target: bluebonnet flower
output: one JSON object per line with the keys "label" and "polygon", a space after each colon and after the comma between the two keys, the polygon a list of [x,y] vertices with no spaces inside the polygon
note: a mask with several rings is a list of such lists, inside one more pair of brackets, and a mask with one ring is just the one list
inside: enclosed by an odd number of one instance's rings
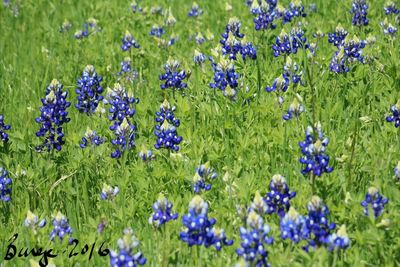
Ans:
{"label": "bluebonnet flower", "polygon": [[181,142],[183,138],[177,135],[177,128],[180,124],[180,120],[175,117],[174,112],[176,108],[173,105],[172,109],[169,103],[166,99],[160,106],[160,111],[156,112],[156,116],[155,120],[158,124],[155,127],[154,133],[157,137],[156,144],[153,146],[157,149],[166,148],[175,151],[179,151],[179,146],[178,146]]}
{"label": "bluebonnet flower", "polygon": [[175,43],[179,38],[179,36],[172,35],[168,38],[170,39],[161,39],[163,38],[154,37],[157,43],[158,47],[165,48],[167,48],[175,44]]}
{"label": "bluebonnet flower", "polygon": [[111,127],[110,125],[110,130],[114,131],[115,137],[115,139],[112,139],[111,142],[116,147],[115,151],[111,153],[111,157],[114,158],[119,158],[121,157],[123,152],[127,150],[129,150],[135,146],[135,134],[136,126],[127,120],[126,116],[121,124],[118,124],[116,121]]}
{"label": "bluebonnet flower", "polygon": [[198,245],[198,246],[203,245],[207,248],[211,246],[215,247],[218,252],[221,249],[223,245],[229,246],[233,244],[233,240],[227,240],[227,239],[223,230],[213,227],[217,221],[213,218],[208,218],[208,205],[200,196],[196,195],[191,201],[189,205],[189,212],[187,215],[183,215],[182,220],[183,225],[185,226],[185,230],[180,233],[180,239],[184,242],[188,243],[189,246]]}
{"label": "bluebonnet flower", "polygon": [[102,94],[103,92],[103,88],[101,85],[102,80],[103,80],[102,76],[98,75],[93,65],[87,65],[84,70],[81,77],[78,79],[77,84],[78,86],[76,90],[78,103],[74,106],[82,113],[85,113],[89,115],[94,113],[99,103],[103,98]]}
{"label": "bluebonnet flower", "polygon": [[240,54],[241,54],[243,59],[245,60],[247,56],[254,60],[257,58],[257,53],[255,48],[252,43],[247,41],[248,40],[243,39],[241,43],[241,49]]}
{"label": "bluebonnet flower", "polygon": [[300,102],[296,97],[290,105],[288,110],[286,114],[281,117],[286,121],[291,119],[294,117],[298,118],[303,111],[304,113],[304,107],[301,102]]}
{"label": "bluebonnet flower", "polygon": [[364,213],[367,217],[369,214],[369,205],[372,208],[374,215],[375,218],[381,215],[383,211],[385,205],[389,202],[388,198],[385,197],[380,194],[378,189],[374,187],[370,187],[367,192],[365,198],[361,203],[361,206],[365,207],[364,208]]}
{"label": "bluebonnet flower", "polygon": [[159,38],[164,34],[165,34],[165,30],[161,27],[157,25],[153,25],[150,31],[150,35],[153,36],[155,36]]}
{"label": "bluebonnet flower", "polygon": [[336,51],[331,59],[329,67],[330,71],[331,71],[337,74],[350,72],[348,71],[351,69],[348,67],[346,63],[347,61],[347,57],[344,53],[344,48],[342,47],[338,50],[340,51]]}
{"label": "bluebonnet flower", "polygon": [[[286,62],[283,68],[283,74],[282,74],[277,78],[273,82],[272,86],[268,86],[264,89],[268,92],[273,92],[275,91],[278,95],[278,96],[283,93],[285,93],[291,83],[295,84],[294,85],[298,84],[302,84],[301,80],[303,73],[300,69],[297,63],[293,61],[292,60],[290,56],[288,56],[286,60]],[[283,100],[283,96],[279,96],[279,103],[282,104]]]}
{"label": "bluebonnet flower", "polygon": [[293,242],[298,243],[302,240],[308,239],[309,237],[309,231],[307,227],[306,218],[298,213],[293,207],[290,207],[289,211],[285,215],[285,216],[281,218],[280,222],[281,236],[282,239],[291,239]]}
{"label": "bluebonnet flower", "polygon": [[92,31],[92,33],[96,33],[100,31],[101,29],[99,25],[98,26],[98,22],[97,20],[93,18],[89,18],[86,22],[85,24],[88,25],[89,29],[93,30]]}
{"label": "bluebonnet flower", "polygon": [[67,20],[66,19],[60,27],[59,31],[62,32],[66,32],[70,30],[72,26],[72,24]]}
{"label": "bluebonnet flower", "polygon": [[300,157],[299,162],[305,166],[301,171],[303,175],[305,175],[311,172],[315,175],[319,177],[324,173],[328,173],[332,172],[333,168],[329,166],[329,156],[325,154],[326,148],[329,142],[328,138],[324,137],[323,132],[322,134],[321,124],[318,122],[315,128],[317,134],[314,134],[313,126],[308,126],[306,130],[306,137],[304,142],[299,142],[299,146],[304,157]]}
{"label": "bluebonnet flower", "polygon": [[193,60],[196,65],[202,65],[205,61],[206,60],[206,56],[202,53],[196,49],[194,52],[194,55]]}
{"label": "bluebonnet flower", "polygon": [[8,172],[2,167],[0,167],[0,200],[5,202],[9,202],[11,199],[11,190],[12,180],[9,176],[8,178]]}
{"label": "bluebonnet flower", "polygon": [[222,45],[222,55],[229,55],[229,59],[236,60],[237,53],[241,53],[243,59],[246,59],[246,57],[250,57],[252,59],[256,59],[256,51],[252,43],[245,40],[240,41],[244,36],[244,34],[240,33],[240,28],[241,24],[239,20],[235,17],[230,19],[226,27],[225,33],[221,35],[223,38],[220,42]]}
{"label": "bluebonnet flower", "polygon": [[180,65],[179,61],[175,60],[174,60],[170,58],[164,66],[164,69],[166,73],[159,76],[160,81],[165,81],[165,83],[160,85],[161,89],[164,89],[171,88],[175,90],[183,89],[187,87],[187,83],[184,83],[183,80],[187,78],[185,70],[180,70]]}
{"label": "bluebonnet flower", "polygon": [[126,31],[126,32],[122,40],[122,43],[121,48],[123,51],[127,51],[131,49],[132,47],[135,48],[139,48],[140,46],[137,42],[133,37],[129,31]]}
{"label": "bluebonnet flower", "polygon": [[142,12],[143,10],[143,8],[138,5],[136,1],[133,1],[131,4],[131,8],[134,13],[138,12]]}
{"label": "bluebonnet flower", "polygon": [[166,20],[165,23],[166,26],[171,26],[175,24],[176,22],[176,18],[173,16],[171,8],[170,7],[167,13],[168,15]]}
{"label": "bluebonnet flower", "polygon": [[348,36],[347,36],[344,41],[344,54],[348,57],[348,61],[351,63],[355,61],[359,61],[363,63],[362,49],[365,47],[366,43],[365,41],[360,40],[357,36],[353,36],[353,39]]}
{"label": "bluebonnet flower", "polygon": [[130,228],[128,228],[123,231],[123,237],[118,240],[117,244],[119,251],[110,251],[110,267],[121,267],[130,266],[134,267],[145,264],[147,260],[141,251],[135,251],[139,246],[139,241],[133,233],[133,230]]}
{"label": "bluebonnet flower", "polygon": [[282,74],[277,78],[275,79],[272,85],[273,86],[268,86],[264,89],[268,92],[271,92],[278,91],[278,93],[281,92],[286,92],[289,86],[290,82],[289,78],[286,76]]}
{"label": "bluebonnet flower", "polygon": [[384,21],[380,23],[381,26],[384,34],[389,36],[394,39],[397,32],[398,29],[390,23],[388,21],[386,17]]}
{"label": "bluebonnet flower", "polygon": [[386,121],[389,122],[394,122],[395,127],[398,128],[400,125],[400,100],[398,100],[398,102],[390,107],[390,111],[392,112],[392,115],[386,117]]}
{"label": "bluebonnet flower", "polygon": [[198,32],[195,37],[196,44],[200,44],[199,45],[204,43],[205,41],[205,39],[203,35],[199,32]]}
{"label": "bluebonnet flower", "polygon": [[230,246],[232,245],[234,241],[232,240],[227,239],[225,232],[223,229],[215,227],[213,227],[208,234],[207,237],[206,248],[208,244],[212,244],[218,252],[219,251],[221,250],[223,246]]}
{"label": "bluebonnet flower", "polygon": [[223,38],[226,39],[228,38],[229,33],[232,33],[234,37],[238,38],[240,39],[244,37],[244,34],[240,33],[241,22],[240,22],[238,18],[234,17],[230,18],[226,27],[225,31],[222,35]]}
{"label": "bluebonnet flower", "polygon": [[262,217],[252,210],[247,217],[246,223],[246,227],[241,227],[240,229],[241,247],[236,249],[237,256],[244,258],[245,262],[257,267],[267,267],[271,265],[267,262],[268,252],[266,246],[273,243],[273,237],[268,236],[270,229],[268,225],[264,223]]}
{"label": "bluebonnet flower", "polygon": [[194,176],[193,179],[193,186],[194,192],[198,194],[201,190],[203,190],[207,191],[211,189],[212,185],[213,184],[206,184],[217,177],[217,174],[215,170],[211,167],[209,162],[206,162],[206,163],[196,167],[196,171]]}
{"label": "bluebonnet flower", "polygon": [[172,213],[172,209],[173,205],[163,194],[160,194],[157,200],[153,205],[153,213],[149,219],[149,223],[153,225],[158,228],[165,224],[167,222],[172,220],[176,220],[178,217],[178,213]]}
{"label": "bluebonnet flower", "polygon": [[189,17],[196,17],[200,16],[203,12],[203,11],[196,2],[194,2],[191,7],[191,9],[188,14]]}
{"label": "bluebonnet flower", "polygon": [[130,58],[128,57],[127,57],[120,63],[121,67],[121,70],[115,74],[117,74],[117,76],[123,76],[127,82],[132,82],[138,77],[138,73],[137,71],[132,69],[132,65],[131,64],[132,62]]}
{"label": "bluebonnet flower", "polygon": [[301,0],[294,0],[289,4],[289,8],[286,11],[284,15],[283,21],[284,23],[291,22],[294,17],[306,17],[306,14],[304,10],[304,7]]}
{"label": "bluebonnet flower", "polygon": [[155,159],[155,155],[153,153],[151,149],[147,149],[143,148],[139,153],[138,156],[144,161],[149,161]]}
{"label": "bluebonnet flower", "polygon": [[250,207],[248,211],[249,212],[253,211],[262,216],[268,213],[268,207],[265,201],[262,197],[258,190],[256,191],[253,201],[250,206]]}
{"label": "bluebonnet flower", "polygon": [[112,144],[117,147],[115,151],[110,155],[114,158],[120,158],[122,154],[125,150],[129,150],[135,146],[135,133],[136,127],[131,120],[135,113],[134,105],[139,103],[139,99],[133,97],[129,94],[126,91],[119,83],[115,83],[113,90],[109,94],[107,102],[111,105],[109,111],[111,114],[108,119],[114,123],[110,126],[110,130],[114,131],[115,139],[111,140]]}
{"label": "bluebonnet flower", "polygon": [[81,39],[85,38],[89,36],[88,26],[86,25],[85,25],[83,30],[79,30],[74,33],[74,37],[77,39]]}
{"label": "bluebonnet flower", "polygon": [[123,61],[120,63],[121,67],[120,73],[119,71],[117,74],[117,75],[121,75],[123,73],[128,73],[132,71],[132,67],[131,64],[132,62],[130,58],[129,57],[125,57]]}
{"label": "bluebonnet flower", "polygon": [[61,243],[65,236],[69,236],[69,244],[71,244],[73,239],[72,236],[72,229],[69,224],[67,219],[59,210],[58,212],[52,219],[53,229],[51,232],[49,237],[52,242],[57,236]]}
{"label": "bluebonnet flower", "polygon": [[5,143],[7,143],[9,140],[9,135],[5,132],[8,131],[11,127],[11,126],[7,124],[4,123],[4,117],[1,113],[0,116],[0,140],[1,140]]}
{"label": "bluebonnet flower", "polygon": [[162,14],[163,10],[161,6],[152,6],[150,12],[151,10],[151,12],[153,15],[157,15]]}
{"label": "bluebonnet flower", "polygon": [[102,233],[104,230],[108,225],[108,223],[106,219],[104,218],[103,217],[100,221],[100,222],[97,227],[97,231],[98,233]]}
{"label": "bluebonnet flower", "polygon": [[98,146],[104,143],[104,139],[97,135],[97,133],[93,131],[88,128],[86,131],[85,135],[86,136],[82,137],[82,143],[81,141],[80,146],[81,148],[85,148],[89,145],[94,146]]}
{"label": "bluebonnet flower", "polygon": [[35,235],[36,233],[38,228],[43,228],[46,224],[46,219],[42,219],[39,223],[39,219],[38,216],[33,213],[29,210],[28,210],[26,219],[24,221],[24,226],[31,229]]}
{"label": "bluebonnet flower", "polygon": [[296,54],[298,49],[303,47],[307,49],[309,45],[306,42],[307,40],[305,36],[304,35],[304,31],[299,27],[293,27],[290,32],[291,44],[291,53]]}
{"label": "bluebonnet flower", "polygon": [[314,3],[310,3],[308,9],[308,13],[310,13],[317,12],[318,8],[317,10],[317,5]]}
{"label": "bluebonnet flower", "polygon": [[74,37],[77,39],[81,39],[86,38],[88,37],[90,33],[89,30],[93,34],[98,32],[102,29],[98,26],[98,24],[97,20],[93,18],[89,18],[83,25],[83,29],[75,32]]}
{"label": "bluebonnet flower", "polygon": [[102,189],[100,196],[102,200],[112,200],[117,196],[119,192],[119,188],[117,186],[113,187],[109,185],[104,183]]}
{"label": "bluebonnet flower", "polygon": [[[229,61],[225,60],[221,58],[220,62],[217,64],[216,62],[212,61],[212,65],[214,72],[214,82],[210,83],[210,87],[213,88],[218,88],[223,91],[227,96],[233,96],[233,100],[237,92],[236,88],[238,87],[238,83],[239,75],[235,72],[234,65]],[[225,93],[226,91],[229,93]]]}
{"label": "bluebonnet flower", "polygon": [[297,63],[292,60],[290,56],[288,56],[286,60],[286,62],[283,69],[283,76],[289,78],[291,83],[292,81],[294,84],[298,84],[300,81],[301,83],[302,74],[303,74],[299,67]]}
{"label": "bluebonnet flower", "polygon": [[338,229],[337,233],[334,233],[329,236],[327,241],[329,246],[328,249],[332,251],[333,250],[337,248],[338,249],[346,249],[348,248],[350,244],[350,240],[347,234],[345,225],[343,225]]}
{"label": "bluebonnet flower", "polygon": [[352,8],[350,12],[353,16],[352,20],[352,24],[359,27],[368,25],[369,21],[367,17],[368,10],[368,6],[365,0],[353,0],[352,4]]}
{"label": "bluebonnet flower", "polygon": [[255,18],[253,19],[254,25],[255,30],[259,31],[260,30],[275,29],[277,25],[273,24],[276,17],[276,13],[273,8],[265,2],[262,2],[261,5],[259,4],[257,0],[255,0],[251,6],[251,11]]}
{"label": "bluebonnet flower", "polygon": [[387,1],[384,6],[385,15],[395,14],[399,14],[400,10],[398,9],[397,8],[394,2],[392,1]]}
{"label": "bluebonnet flower", "polygon": [[276,38],[276,43],[272,45],[272,49],[275,57],[282,55],[296,54],[299,48],[308,48],[309,46],[306,42],[306,37],[304,37],[304,32],[299,27],[293,27],[289,35],[283,29],[281,32]]}
{"label": "bluebonnet flower", "polygon": [[333,44],[334,46],[339,47],[343,45],[345,39],[348,34],[348,32],[343,28],[341,24],[338,24],[338,25],[335,30],[335,32],[331,33],[328,34],[328,42]]}
{"label": "bluebonnet flower", "polygon": [[400,162],[399,160],[395,168],[394,169],[395,178],[400,181]]}
{"label": "bluebonnet flower", "polygon": [[269,186],[270,190],[266,195],[265,200],[267,207],[267,214],[277,213],[281,217],[283,217],[290,207],[290,200],[296,196],[296,192],[290,191],[289,187],[286,182],[286,180],[281,174],[277,174],[273,176]]}
{"label": "bluebonnet flower", "polygon": [[50,152],[53,148],[60,151],[62,146],[65,142],[63,139],[64,135],[63,130],[63,124],[68,123],[70,119],[66,110],[72,103],[65,101],[68,94],[67,91],[63,91],[63,86],[58,80],[54,79],[51,83],[46,90],[46,97],[41,99],[43,105],[40,109],[41,113],[40,117],[36,118],[36,122],[41,124],[41,128],[36,134],[37,137],[45,137],[43,144],[36,147],[36,151],[42,151],[44,147]]}
{"label": "bluebonnet flower", "polygon": [[305,250],[308,251],[309,247],[313,247],[317,246],[318,247],[327,243],[332,230],[336,228],[336,223],[329,223],[328,217],[329,213],[329,209],[318,196],[313,196],[307,206],[308,213],[307,220],[307,228],[309,229],[311,236],[308,246],[304,247]]}

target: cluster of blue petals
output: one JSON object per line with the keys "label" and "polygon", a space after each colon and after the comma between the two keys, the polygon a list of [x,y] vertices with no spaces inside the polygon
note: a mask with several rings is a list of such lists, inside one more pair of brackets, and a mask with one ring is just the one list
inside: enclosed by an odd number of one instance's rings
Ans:
{"label": "cluster of blue petals", "polygon": [[67,91],[63,91],[63,85],[58,82],[57,80],[53,80],[46,90],[46,97],[41,99],[43,105],[40,109],[41,114],[40,117],[36,118],[37,123],[41,124],[41,128],[39,130],[36,134],[37,137],[44,137],[44,141],[43,144],[37,146],[36,149],[39,152],[44,150],[51,151],[52,149],[61,150],[62,146],[65,142],[64,139],[63,125],[69,122],[68,113],[66,110],[72,103],[65,101],[68,94]]}

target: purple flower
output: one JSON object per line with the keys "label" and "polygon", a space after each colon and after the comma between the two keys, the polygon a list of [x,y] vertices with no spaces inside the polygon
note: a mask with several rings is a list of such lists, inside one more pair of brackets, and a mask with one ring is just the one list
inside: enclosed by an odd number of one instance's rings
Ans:
{"label": "purple flower", "polygon": [[310,232],[310,238],[308,246],[304,247],[305,250],[308,251],[310,247],[315,247],[315,246],[319,247],[329,242],[329,238],[331,234],[331,231],[335,229],[336,225],[335,223],[329,223],[328,217],[329,213],[329,209],[318,196],[313,196],[307,206],[308,213],[307,222],[307,227]]}
{"label": "purple flower", "polygon": [[0,116],[0,140],[1,140],[5,143],[7,143],[9,140],[9,135],[5,132],[8,131],[11,127],[11,126],[7,124],[4,123],[4,117],[1,113]]}
{"label": "purple flower", "polygon": [[76,90],[78,103],[74,106],[82,113],[85,113],[89,115],[93,114],[96,110],[99,103],[103,98],[102,94],[103,92],[103,88],[100,83],[102,82],[102,77],[98,75],[93,65],[87,65],[84,70],[81,77],[78,79],[77,84],[78,86]]}
{"label": "purple flower", "polygon": [[286,179],[281,175],[277,174],[273,176],[269,186],[270,190],[266,195],[265,201],[267,205],[267,214],[277,213],[281,217],[283,217],[290,207],[290,200],[296,196],[296,192],[290,191],[289,187],[286,182]]}
{"label": "purple flower", "polygon": [[65,236],[69,236],[69,244],[71,244],[73,239],[72,236],[72,229],[69,224],[67,218],[60,212],[59,212],[52,218],[53,229],[50,234],[50,240],[53,241],[57,236],[61,243]]}
{"label": "purple flower", "polygon": [[172,220],[176,220],[178,217],[178,213],[172,213],[172,210],[173,204],[167,200],[164,195],[160,194],[159,198],[157,200],[153,205],[153,213],[149,219],[149,223],[153,225],[158,228],[165,224],[167,222]]}
{"label": "purple flower", "polygon": [[370,187],[367,192],[365,196],[365,199],[361,202],[361,206],[365,207],[364,208],[364,213],[367,217],[369,214],[369,205],[372,208],[374,215],[375,218],[380,216],[382,213],[385,205],[389,202],[388,198],[383,197],[380,193],[378,189],[374,187]]}
{"label": "purple flower", "polygon": [[155,134],[157,138],[156,143],[154,146],[157,149],[165,148],[170,150],[177,151],[179,150],[179,145],[183,139],[182,136],[178,136],[177,132],[177,128],[178,128],[180,124],[180,120],[175,117],[174,112],[176,108],[170,106],[169,102],[165,99],[163,103],[161,104],[160,109],[156,114],[155,120],[158,124],[155,127],[154,135]]}
{"label": "purple flower", "polygon": [[299,162],[305,166],[301,171],[303,175],[305,175],[311,172],[315,175],[319,177],[324,173],[328,173],[332,172],[333,168],[329,166],[329,157],[326,153],[326,148],[330,140],[323,135],[320,123],[317,123],[316,128],[316,133],[314,133],[314,129],[310,126],[307,127],[306,133],[306,137],[304,142],[299,142],[299,146],[304,157],[300,157]]}
{"label": "purple flower", "polygon": [[118,240],[117,244],[119,251],[110,251],[110,267],[117,267],[130,266],[134,267],[145,264],[147,260],[141,251],[136,251],[139,246],[139,241],[133,233],[133,230],[130,228],[126,228],[123,233],[123,237]]}
{"label": "purple flower", "polygon": [[40,152],[47,148],[47,151],[51,151],[52,149],[61,150],[62,146],[65,142],[64,139],[63,124],[68,123],[70,119],[66,110],[72,103],[65,101],[68,94],[67,91],[63,91],[63,85],[55,79],[51,83],[46,90],[46,97],[41,100],[43,105],[40,109],[41,113],[40,117],[36,118],[36,122],[41,124],[41,128],[36,134],[37,137],[44,137],[44,143],[36,147],[36,150]]}
{"label": "purple flower", "polygon": [[166,73],[159,76],[160,81],[165,81],[164,84],[160,85],[161,89],[166,89],[171,88],[175,90],[183,89],[187,87],[187,83],[184,83],[183,80],[187,78],[185,70],[180,70],[180,63],[176,60],[174,60],[170,58],[164,66],[164,69]]}
{"label": "purple flower", "polygon": [[281,218],[280,222],[281,236],[282,239],[286,239],[288,238],[292,240],[293,242],[298,243],[302,240],[308,239],[309,237],[309,230],[307,227],[306,218],[298,213],[293,207],[290,207],[289,211],[285,215],[285,216]]}
{"label": "purple flower", "polygon": [[187,215],[183,215],[182,222],[185,228],[180,234],[180,239],[191,247],[191,246],[196,245],[200,246],[203,245],[207,248],[213,246],[219,251],[223,245],[229,246],[233,244],[233,240],[227,240],[224,231],[220,229],[214,227],[216,221],[214,218],[208,219],[208,205],[200,196],[196,195],[191,201],[189,205],[189,212]]}
{"label": "purple flower", "polygon": [[122,51],[127,51],[131,49],[132,47],[137,49],[137,48],[141,47],[140,46],[137,42],[132,36],[129,31],[126,31],[126,32],[122,40],[122,44],[121,47]]}
{"label": "purple flower", "polygon": [[9,176],[8,178],[8,172],[2,167],[0,167],[0,200],[6,202],[12,201],[11,200],[11,190],[12,180]]}
{"label": "purple flower", "polygon": [[102,200],[112,200],[117,196],[119,192],[119,188],[117,186],[113,187],[109,185],[104,183],[102,189],[101,194],[100,196]]}
{"label": "purple flower", "polygon": [[386,121],[389,122],[394,122],[395,127],[398,128],[400,125],[400,99],[396,104],[391,106],[390,109],[392,113],[392,114],[386,117]]}
{"label": "purple flower", "polygon": [[238,256],[243,258],[247,264],[259,267],[266,266],[266,267],[270,266],[267,261],[268,253],[266,246],[273,243],[273,238],[268,235],[270,231],[270,227],[266,224],[264,222],[261,216],[252,210],[248,215],[246,222],[246,226],[240,228],[241,247],[236,249],[236,252]]}

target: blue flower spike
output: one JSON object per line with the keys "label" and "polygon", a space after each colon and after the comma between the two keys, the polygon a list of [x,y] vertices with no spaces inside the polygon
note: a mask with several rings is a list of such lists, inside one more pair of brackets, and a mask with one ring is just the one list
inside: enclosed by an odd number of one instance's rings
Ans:
{"label": "blue flower spike", "polygon": [[67,243],[71,244],[73,239],[72,236],[72,229],[69,224],[67,219],[59,210],[58,212],[52,219],[53,229],[51,232],[49,237],[51,241],[54,241],[54,239],[58,238],[60,242],[64,239],[65,236],[69,236],[69,242]]}
{"label": "blue flower spike", "polygon": [[198,194],[202,191],[201,190],[207,191],[211,189],[212,185],[213,184],[209,183],[210,181],[215,179],[217,176],[217,174],[213,168],[211,167],[209,162],[206,162],[206,163],[196,167],[196,171],[194,176],[192,180],[193,182],[193,188],[195,193]]}
{"label": "blue flower spike", "polygon": [[378,217],[383,213],[384,207],[389,201],[389,199],[381,195],[376,187],[370,187],[367,192],[365,196],[365,198],[361,203],[361,205],[364,209],[364,215],[369,216],[369,209],[371,208],[373,212],[374,217],[376,218]]}
{"label": "blue flower spike", "polygon": [[267,213],[270,214],[277,213],[282,218],[290,208],[290,200],[296,196],[296,192],[290,190],[288,185],[287,185],[285,177],[279,174],[275,174],[272,178],[269,186],[270,190],[266,195],[265,201],[267,205]]}
{"label": "blue flower spike", "polygon": [[10,202],[11,200],[11,193],[12,189],[11,188],[12,184],[12,180],[9,176],[7,171],[2,167],[0,167],[0,200],[6,202]]}
{"label": "blue flower spike", "polygon": [[304,142],[299,142],[299,146],[303,155],[299,160],[300,163],[303,164],[303,168],[301,171],[303,175],[311,173],[319,177],[324,173],[329,173],[333,171],[333,167],[329,166],[329,161],[330,157],[326,153],[326,149],[329,143],[329,139],[323,135],[321,124],[318,122],[315,128],[315,133],[313,127],[308,126],[306,130],[306,137]]}
{"label": "blue flower spike", "polygon": [[243,258],[246,263],[250,266],[265,267],[269,267],[270,265],[267,260],[268,252],[266,246],[272,244],[274,240],[273,238],[269,236],[270,228],[266,223],[264,224],[263,218],[253,210],[247,215],[246,226],[240,228],[241,247],[236,249],[236,252],[238,256]]}
{"label": "blue flower spike", "polygon": [[305,240],[309,238],[310,232],[309,234],[309,229],[307,227],[307,222],[305,217],[301,215],[296,211],[294,207],[290,207],[289,211],[285,215],[285,216],[281,218],[280,224],[281,234],[281,238],[285,240],[285,239],[289,239],[298,244],[301,240]]}
{"label": "blue flower spike", "polygon": [[46,224],[46,219],[39,220],[38,216],[29,210],[28,210],[26,218],[24,221],[24,226],[32,230],[33,233],[36,234],[38,229],[41,228],[43,228]]}
{"label": "blue flower spike", "polygon": [[339,249],[345,250],[346,249],[350,246],[350,240],[347,234],[345,225],[342,225],[338,230],[337,232],[329,236],[328,241],[328,245],[329,245],[328,249],[332,251],[332,250]]}
{"label": "blue flower spike", "polygon": [[178,217],[178,213],[174,213],[172,212],[173,204],[162,194],[160,194],[157,200],[153,205],[152,207],[153,209],[153,213],[149,219],[149,223],[157,228],[159,228],[166,223],[172,220],[176,220]]}
{"label": "blue flower spike", "polygon": [[142,252],[138,250],[139,245],[139,241],[133,232],[132,228],[128,228],[123,231],[123,237],[117,240],[117,244],[119,251],[112,250],[110,253],[110,267],[123,267],[127,266],[132,267],[140,266],[146,264],[147,260],[144,256]]}
{"label": "blue flower spike", "polygon": [[400,125],[400,99],[399,99],[396,104],[391,106],[390,109],[390,110],[392,113],[392,115],[387,116],[386,119],[387,122],[394,122],[394,125],[397,129]]}

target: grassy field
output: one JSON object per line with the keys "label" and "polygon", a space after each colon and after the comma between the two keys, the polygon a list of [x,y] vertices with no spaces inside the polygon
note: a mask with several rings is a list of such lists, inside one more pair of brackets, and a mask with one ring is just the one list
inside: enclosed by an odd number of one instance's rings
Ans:
{"label": "grassy field", "polygon": [[[57,266],[109,266],[111,257],[98,255],[99,248],[118,251],[117,240],[122,237],[124,228],[131,227],[140,243],[139,249],[147,260],[147,266],[232,266],[243,262],[235,251],[242,246],[239,231],[246,223],[237,210],[241,207],[242,212],[250,207],[257,190],[265,198],[272,178],[276,173],[284,176],[291,190],[298,194],[289,201],[301,215],[307,215],[307,204],[315,194],[329,207],[329,221],[338,224],[332,233],[345,224],[351,245],[346,249],[330,249],[325,243],[307,252],[302,249],[307,240],[296,243],[281,238],[280,217],[276,214],[260,214],[271,229],[269,235],[274,237],[274,244],[264,246],[268,253],[268,262],[273,266],[400,266],[400,184],[393,171],[400,159],[400,130],[385,120],[400,97],[400,51],[399,40],[384,34],[380,25],[385,18],[397,28],[395,15],[385,16],[384,1],[368,1],[369,26],[352,26],[351,1],[303,0],[307,17],[293,17],[291,22],[276,21],[277,28],[256,32],[253,21],[254,17],[244,0],[218,1],[199,0],[198,5],[205,12],[196,18],[187,16],[193,2],[184,0],[136,1],[144,10],[133,12],[130,1],[85,1],[9,0],[0,7],[0,111],[6,124],[11,125],[8,144],[0,141],[0,166],[7,170],[12,181],[11,201],[0,201],[0,266],[37,266],[42,256],[17,257],[20,249],[38,247],[56,250],[59,255],[50,261]],[[75,109],[77,81],[86,65],[93,65],[98,75],[102,76],[103,95],[118,82],[140,102],[135,105],[135,115],[130,119],[136,126],[135,146],[124,152],[120,159],[112,158],[114,133],[110,129],[109,104],[103,104],[107,113],[88,116]],[[209,218],[215,218],[233,244],[218,251],[213,247],[189,246],[179,238],[183,229],[182,216],[188,214],[190,202],[195,195],[192,179],[198,166],[207,162],[217,171],[218,177],[212,180],[212,189],[198,193],[209,205]],[[240,55],[232,61],[239,76],[236,100],[231,100],[219,89],[209,88],[214,78],[213,68],[208,58],[201,67],[193,62],[195,48],[207,57],[218,58],[212,51],[219,43],[231,17],[237,17],[241,23],[240,31],[257,50],[257,60],[243,59]],[[38,153],[35,148],[44,140],[35,136],[41,125],[34,120],[40,116],[41,99],[46,97],[46,87],[56,78],[68,93],[68,116],[71,120],[63,125],[65,143],[62,150]],[[302,85],[290,86],[283,95],[285,101],[279,106],[276,92],[270,93],[265,90],[282,72],[286,56],[275,57],[271,48],[283,28],[287,33],[301,21],[308,43],[316,43],[315,57],[309,57],[309,49],[301,48],[289,57],[303,70]],[[336,74],[330,71],[329,64],[337,48],[328,42],[328,33],[334,32],[339,22],[352,38],[355,34],[362,41],[373,35],[377,40],[363,49],[365,64],[353,62],[348,73]],[[330,144],[325,149],[334,170],[319,177],[302,173],[300,142],[304,142],[306,127],[319,121]],[[165,98],[176,107],[175,116],[181,120],[177,132],[183,139],[178,152],[154,148],[157,138],[154,134],[155,116]],[[166,71],[162,68],[169,58],[179,60],[187,75],[187,88],[181,90],[161,89],[159,76]],[[149,224],[153,204],[161,192],[166,196],[179,216],[158,229]],[[74,250],[80,254],[72,257],[68,239],[49,241],[49,234],[53,230],[52,219],[59,211],[65,215],[72,230],[72,237],[80,241]],[[389,201],[379,216],[365,216],[360,203],[372,185]],[[88,127],[105,139],[104,144],[83,149],[78,146]],[[282,117],[296,97],[301,96],[305,110],[299,117],[286,121]],[[137,75],[132,82],[117,76],[125,57],[130,57]],[[34,230],[23,225],[29,210],[48,222],[45,227]],[[97,29],[90,28],[88,38],[76,39],[73,34],[91,17],[97,20]],[[122,39],[127,29],[141,46],[137,49],[121,50]],[[100,196],[104,184],[119,187],[119,192],[113,200],[102,200]],[[14,233],[20,234],[14,244],[18,250],[13,259],[5,260]],[[164,27],[165,33],[161,40],[149,35],[150,29],[156,24]],[[142,150],[153,150],[154,160],[144,162],[137,154]],[[176,20],[175,25],[165,25],[169,9]],[[203,44],[197,44],[194,38],[199,31],[206,39]],[[72,24],[71,29],[59,32],[65,20]],[[152,14],[151,7],[161,6],[161,14]],[[170,46],[164,44],[175,36],[175,43]],[[319,30],[326,35],[320,38],[314,36]],[[285,8],[291,1],[278,1]],[[89,260],[89,253],[95,241],[94,252]],[[97,231],[100,223],[105,225],[103,231]],[[86,244],[89,251],[80,255]],[[312,3],[316,6],[316,11],[309,10]],[[220,57],[227,59],[217,48]]]}

